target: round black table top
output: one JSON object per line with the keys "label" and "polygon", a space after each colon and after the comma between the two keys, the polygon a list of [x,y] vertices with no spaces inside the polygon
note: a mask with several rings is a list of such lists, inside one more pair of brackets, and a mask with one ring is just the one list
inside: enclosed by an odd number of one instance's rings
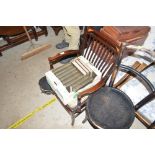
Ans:
{"label": "round black table top", "polygon": [[86,107],[86,112],[88,120],[92,126],[96,128],[115,129],[123,129],[130,128],[134,120],[135,116],[134,106],[130,98],[123,92],[115,88],[111,87],[104,87],[92,94],[88,97],[88,101]]}

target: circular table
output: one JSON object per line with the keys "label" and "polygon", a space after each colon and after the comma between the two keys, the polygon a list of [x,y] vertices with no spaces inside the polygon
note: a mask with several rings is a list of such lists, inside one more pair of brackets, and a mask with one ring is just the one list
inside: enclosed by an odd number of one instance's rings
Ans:
{"label": "circular table", "polygon": [[125,129],[130,128],[134,120],[135,116],[134,106],[130,98],[123,92],[115,88],[111,87],[104,87],[89,96],[87,101],[86,108],[86,112],[87,118],[91,125],[95,128],[115,129]]}

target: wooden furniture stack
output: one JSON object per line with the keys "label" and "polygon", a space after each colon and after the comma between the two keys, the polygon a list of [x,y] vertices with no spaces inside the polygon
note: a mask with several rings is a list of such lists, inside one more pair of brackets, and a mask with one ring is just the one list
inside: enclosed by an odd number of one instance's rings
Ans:
{"label": "wooden furniture stack", "polygon": [[[2,57],[2,52],[10,48],[25,42],[28,41],[28,38],[23,28],[23,26],[0,26],[0,36],[4,41],[5,39],[6,43],[4,45],[0,46],[0,54]],[[44,26],[40,26],[39,28],[41,29],[38,31],[36,31],[36,28],[32,26],[28,26],[26,27],[28,31],[28,32],[32,39],[35,39],[37,41],[39,36],[44,35],[48,36],[46,35],[48,34],[47,32],[47,28]],[[37,28],[38,30],[38,27]]]}
{"label": "wooden furniture stack", "polygon": [[[113,37],[113,39],[116,39],[117,41],[124,42],[135,45],[143,45],[143,44],[145,41],[147,37],[150,30],[150,27],[148,26],[106,26],[101,29],[101,33],[107,33]],[[124,56],[129,55],[133,54],[134,50],[126,50],[124,54],[126,55]]]}

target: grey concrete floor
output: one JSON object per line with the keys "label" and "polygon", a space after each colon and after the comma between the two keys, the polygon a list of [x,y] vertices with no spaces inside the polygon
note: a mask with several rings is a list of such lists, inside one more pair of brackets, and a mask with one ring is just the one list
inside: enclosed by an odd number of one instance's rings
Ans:
{"label": "grey concrete floor", "polygon": [[[58,36],[56,36],[51,28],[48,28],[48,33],[49,33],[47,37],[43,36],[39,37],[39,41],[35,42],[33,39],[33,43],[42,45],[45,43],[52,43],[52,48],[51,48],[21,62],[21,55],[29,50],[30,44],[29,42],[24,43],[8,50],[4,52],[2,57],[0,57],[0,128],[6,129],[12,124],[25,116],[31,112],[36,108],[42,105],[55,96],[41,94],[38,84],[39,79],[45,75],[43,74],[49,70],[49,66],[47,58],[61,51],[55,48],[55,45],[63,39],[63,33],[61,30]],[[60,104],[57,100],[55,103],[39,112],[34,116],[23,124],[17,128],[22,129],[54,129],[52,128],[59,129],[80,129],[78,128],[87,129],[92,129],[88,122],[82,125],[82,120],[84,119],[85,113],[81,114],[75,121],[75,125],[71,127],[71,119],[69,115]],[[132,128],[141,129],[146,128],[136,119],[132,127]]]}

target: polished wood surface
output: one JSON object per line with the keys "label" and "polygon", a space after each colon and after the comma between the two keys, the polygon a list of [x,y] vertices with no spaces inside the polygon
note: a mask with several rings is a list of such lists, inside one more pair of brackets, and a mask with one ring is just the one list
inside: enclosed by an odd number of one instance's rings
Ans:
{"label": "polished wood surface", "polygon": [[[148,26],[106,26],[101,29],[101,33],[107,33],[113,37],[115,39],[121,42],[124,42],[129,43],[135,45],[143,45],[143,44],[147,37],[150,30],[150,27]],[[127,48],[124,52],[124,56],[133,54],[134,50],[127,50]]]}
{"label": "polished wood surface", "polygon": [[141,36],[146,36],[150,30],[150,27],[148,26],[106,26],[102,28],[101,32],[105,31],[106,32],[113,36],[116,40],[118,40],[122,42],[128,42],[128,40],[140,37]]}
{"label": "polished wood surface", "polygon": [[[5,36],[12,36],[20,34],[25,32],[22,26],[0,26],[0,35]],[[26,26],[27,30],[30,30],[32,27],[33,26]]]}

